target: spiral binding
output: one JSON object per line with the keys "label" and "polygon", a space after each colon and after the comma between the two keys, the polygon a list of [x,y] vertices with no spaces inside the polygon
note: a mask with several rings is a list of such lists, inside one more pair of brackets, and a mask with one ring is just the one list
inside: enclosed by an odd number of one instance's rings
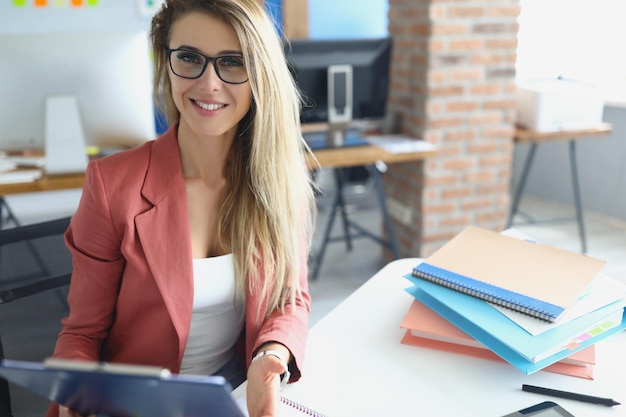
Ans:
{"label": "spiral binding", "polygon": [[327,416],[306,406],[291,399],[281,396],[281,401],[285,404],[301,412],[306,415],[314,417],[327,417]]}
{"label": "spiral binding", "polygon": [[534,309],[508,298],[503,298],[492,293],[475,289],[457,281],[451,281],[445,276],[432,272],[424,272],[413,268],[412,274],[417,277],[449,288],[453,290],[467,294],[501,306],[515,310],[521,313],[541,319],[548,322],[552,322],[554,318],[550,313],[540,308]]}

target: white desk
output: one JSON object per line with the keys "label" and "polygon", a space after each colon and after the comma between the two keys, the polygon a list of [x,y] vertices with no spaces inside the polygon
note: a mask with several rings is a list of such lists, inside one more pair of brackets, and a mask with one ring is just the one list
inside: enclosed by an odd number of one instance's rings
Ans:
{"label": "white desk", "polygon": [[[553,400],[578,417],[611,416],[626,416],[626,390],[623,385],[626,374],[626,332],[622,332],[597,344],[597,362],[593,381],[540,371],[528,377],[509,364],[400,344],[400,340],[404,332],[399,326],[413,298],[403,290],[411,285],[403,276],[421,260],[414,258],[394,261],[390,263],[314,326],[311,330],[302,377],[300,381],[285,388],[284,395],[332,417],[406,416],[443,417],[498,417],[543,401]],[[610,407],[522,392],[520,387],[524,383],[612,398],[623,405]],[[234,391],[235,396],[241,397],[245,391],[243,386]]]}

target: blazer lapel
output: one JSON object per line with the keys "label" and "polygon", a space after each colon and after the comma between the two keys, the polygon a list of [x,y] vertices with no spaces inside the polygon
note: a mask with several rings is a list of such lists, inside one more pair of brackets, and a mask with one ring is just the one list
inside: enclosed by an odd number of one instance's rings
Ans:
{"label": "blazer lapel", "polygon": [[181,359],[186,345],[191,318],[193,299],[193,276],[191,247],[188,220],[185,183],[183,179],[175,125],[165,135],[153,144],[150,162],[142,192],[145,198],[154,205],[151,209],[137,216],[135,220],[138,234],[147,262],[162,296],[164,302],[179,337],[179,360]]}

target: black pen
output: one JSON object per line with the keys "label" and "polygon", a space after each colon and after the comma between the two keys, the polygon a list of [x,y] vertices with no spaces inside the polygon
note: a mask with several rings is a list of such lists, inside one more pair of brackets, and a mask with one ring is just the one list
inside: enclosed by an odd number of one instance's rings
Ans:
{"label": "black pen", "polygon": [[524,384],[523,383],[522,388],[523,391],[541,394],[548,395],[561,398],[570,399],[576,400],[589,403],[600,404],[610,406],[620,405],[620,403],[608,398],[597,397],[588,395],[575,393],[564,391],[541,387]]}

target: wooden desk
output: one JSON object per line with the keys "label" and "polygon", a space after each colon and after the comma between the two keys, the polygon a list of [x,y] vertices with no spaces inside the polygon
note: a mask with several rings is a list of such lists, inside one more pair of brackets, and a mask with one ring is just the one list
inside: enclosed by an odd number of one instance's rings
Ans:
{"label": "wooden desk", "polygon": [[[77,174],[73,174],[49,176],[45,175],[38,180],[20,183],[0,184],[0,229],[6,216],[6,220],[16,225],[21,224],[6,202],[4,197],[7,195],[29,193],[70,189],[81,188],[84,182],[84,173]],[[6,215],[2,212],[5,211]]]}
{"label": "wooden desk", "polygon": [[[348,167],[373,164],[379,161],[386,163],[408,162],[426,158],[432,155],[434,151],[415,152],[398,154],[392,154],[379,147],[371,146],[360,147],[338,148],[314,150],[313,155],[308,157],[309,168],[314,169],[321,167]],[[59,190],[81,188],[84,182],[84,174],[79,173],[66,175],[44,176],[38,180],[30,182],[7,184],[0,184],[0,196],[25,193]]]}
{"label": "wooden desk", "polygon": [[[454,354],[442,351],[401,344],[404,331],[400,324],[413,299],[404,289],[411,285],[404,277],[421,259],[410,258],[391,262],[311,328],[301,380],[285,387],[283,395],[319,411],[330,417],[392,416],[463,417],[498,417],[547,400],[553,400],[578,417],[592,417],[625,415],[626,393],[622,382],[626,373],[626,332],[621,332],[596,344],[597,361],[593,381],[542,371],[527,376],[507,363]],[[606,397],[612,397],[623,405],[610,407],[528,393],[520,390],[523,383]],[[245,394],[245,383],[234,391],[234,396],[243,402]],[[284,417],[302,415],[297,413],[282,413]]]}
{"label": "wooden desk", "polygon": [[78,174],[73,174],[49,176],[44,175],[41,179],[31,182],[7,184],[0,184],[0,196],[15,194],[49,191],[81,188],[84,182],[84,173],[76,173]]}
{"label": "wooden desk", "polygon": [[607,136],[611,134],[613,130],[611,124],[604,123],[595,128],[563,131],[549,132],[538,132],[519,127],[516,131],[514,139],[516,143],[539,143],[560,140],[568,140],[586,138],[597,138]]}
{"label": "wooden desk", "polygon": [[[612,125],[604,123],[595,128],[583,129],[567,131],[545,132],[538,132],[521,128],[517,129],[514,137],[515,143],[526,143],[530,145],[521,173],[519,183],[515,189],[507,225],[509,228],[513,223],[513,218],[519,211],[519,203],[525,187],[527,179],[537,148],[539,144],[562,140],[568,141],[569,145],[570,168],[573,191],[573,197],[576,214],[574,218],[578,225],[582,253],[586,253],[587,249],[584,225],[582,203],[581,199],[576,158],[576,139],[582,139],[599,138],[607,136],[612,133]],[[540,222],[531,217],[527,216],[528,223],[535,223]],[[541,222],[563,220],[565,219],[546,219]]]}
{"label": "wooden desk", "polygon": [[317,168],[316,158],[319,163],[319,166],[325,168],[343,167],[342,168],[375,164],[380,161],[386,164],[417,161],[427,158],[435,154],[434,150],[415,152],[391,153],[380,147],[371,145],[372,146],[361,146],[321,149],[313,151],[315,158],[309,157],[309,167],[313,169]]}

